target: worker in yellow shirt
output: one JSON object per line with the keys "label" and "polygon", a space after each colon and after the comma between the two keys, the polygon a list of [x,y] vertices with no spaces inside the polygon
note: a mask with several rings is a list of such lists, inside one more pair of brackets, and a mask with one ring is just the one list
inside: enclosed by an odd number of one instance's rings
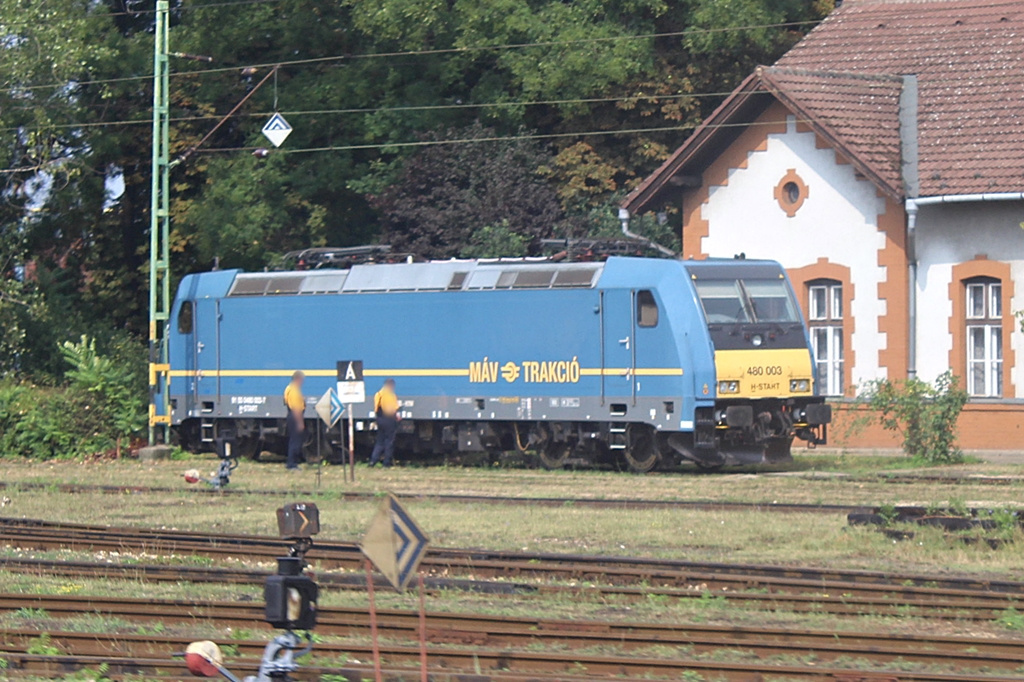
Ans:
{"label": "worker in yellow shirt", "polygon": [[394,444],[397,431],[397,423],[400,419],[399,410],[399,402],[395,392],[395,379],[387,379],[380,390],[374,395],[374,409],[377,427],[377,436],[370,462],[371,468],[379,462],[385,467],[390,467],[393,462]]}
{"label": "worker in yellow shirt", "polygon": [[301,457],[301,450],[304,438],[304,423],[305,401],[302,391],[305,376],[302,371],[295,371],[290,382],[284,391],[284,400],[287,410],[287,422],[288,444],[286,468],[290,471],[298,471]]}

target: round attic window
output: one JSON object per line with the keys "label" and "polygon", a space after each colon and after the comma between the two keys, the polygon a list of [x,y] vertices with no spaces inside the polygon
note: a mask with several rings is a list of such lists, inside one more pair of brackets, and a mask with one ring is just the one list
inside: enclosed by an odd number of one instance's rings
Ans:
{"label": "round attic window", "polygon": [[787,203],[794,204],[800,199],[800,187],[795,182],[789,181],[783,187],[783,189]]}
{"label": "round attic window", "polygon": [[789,217],[794,217],[809,195],[809,189],[793,168],[789,169],[786,174],[779,182],[774,190],[774,196],[780,207]]}

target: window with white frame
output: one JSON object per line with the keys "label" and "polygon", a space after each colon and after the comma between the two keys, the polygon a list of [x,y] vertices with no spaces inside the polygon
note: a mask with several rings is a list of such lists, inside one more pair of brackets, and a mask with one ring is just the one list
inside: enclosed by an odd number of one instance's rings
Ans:
{"label": "window with white frame", "polygon": [[973,397],[1001,397],[1003,389],[1002,382],[1003,371],[1002,285],[1000,281],[992,278],[977,278],[965,281],[967,368],[967,391]]}
{"label": "window with white frame", "polygon": [[819,393],[823,395],[841,396],[844,392],[844,344],[843,321],[844,317],[842,284],[834,280],[817,280],[808,284],[809,303],[808,307],[811,344],[815,365],[815,376]]}

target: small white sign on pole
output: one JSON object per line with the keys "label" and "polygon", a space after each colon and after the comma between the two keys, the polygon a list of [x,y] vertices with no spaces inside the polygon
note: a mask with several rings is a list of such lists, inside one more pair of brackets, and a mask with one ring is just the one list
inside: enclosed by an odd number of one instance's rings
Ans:
{"label": "small white sign on pole", "polygon": [[363,362],[356,360],[351,361],[338,361],[337,366],[337,394],[340,402],[346,405],[365,402],[366,398],[363,374]]}
{"label": "small white sign on pole", "polygon": [[293,130],[290,125],[281,114],[275,113],[262,128],[262,132],[271,142],[275,147],[279,147],[287,138]]}

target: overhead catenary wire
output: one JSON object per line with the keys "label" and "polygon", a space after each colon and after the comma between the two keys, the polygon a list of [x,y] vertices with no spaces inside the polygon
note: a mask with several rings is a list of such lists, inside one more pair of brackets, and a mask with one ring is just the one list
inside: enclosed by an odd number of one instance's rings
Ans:
{"label": "overhead catenary wire", "polygon": [[[668,94],[636,93],[605,97],[588,97],[561,99],[527,100],[514,100],[493,102],[409,105],[385,107],[364,107],[302,110],[287,110],[278,112],[286,116],[387,113],[392,112],[496,108],[545,105],[554,106],[577,104],[623,102],[642,102],[654,100],[663,100],[716,97],[726,97],[734,91],[690,92]],[[105,127],[127,125],[151,125],[152,119],[148,115],[144,118],[101,121],[61,123],[44,127],[49,130],[77,128]],[[170,117],[169,122],[188,122],[221,119],[221,114]],[[971,74],[970,82],[989,81],[1004,82],[1006,77],[1003,73]],[[9,132],[21,130],[40,130],[40,126],[19,125],[0,128],[0,132]],[[239,114],[244,117],[264,117],[276,112],[276,107],[274,111],[258,111]],[[16,107],[15,110],[27,110],[31,107]]]}
{"label": "overhead catenary wire", "polygon": [[[271,63],[254,64],[199,70],[171,72],[171,77],[215,73],[252,68],[280,67],[348,59],[359,59],[425,55],[449,53],[467,53],[475,51],[518,49],[543,46],[638,39],[650,39],[757,30],[775,28],[795,28],[800,26],[817,25],[829,19],[831,14],[822,19],[708,28],[689,28],[681,31],[575,39],[571,40],[473,46],[405,51],[339,55]],[[71,83],[78,85],[104,84],[153,79],[151,74],[144,75],[75,81],[71,79],[47,84],[19,85],[19,89],[25,91],[46,88],[66,87]],[[250,5],[282,2],[286,0],[234,0],[181,7],[169,11],[177,12],[238,5]],[[89,15],[97,18],[140,15],[154,13],[155,9],[137,10]],[[20,22],[0,22],[0,32],[11,26],[36,24],[33,19]],[[944,7],[916,7],[914,13],[947,12]],[[1003,7],[1010,3],[1006,0],[989,0],[983,7]],[[872,8],[870,18],[875,19],[880,16],[889,16]],[[891,9],[892,16],[903,16],[904,10]],[[852,14],[847,20],[853,21],[862,18]]]}
{"label": "overhead catenary wire", "polygon": [[[395,148],[408,148],[447,145],[524,140],[538,140],[571,137],[585,137],[665,132],[696,129],[700,123],[680,124],[682,125],[646,128],[597,130],[555,133],[546,133],[468,138],[372,143],[345,145],[334,145],[295,149],[279,148],[269,152],[275,154],[298,154],[337,151],[348,151]],[[778,126],[776,121],[753,121],[748,123],[716,124],[704,126],[709,129],[761,126]],[[249,146],[247,147],[215,148],[200,150],[196,153],[208,154],[234,152],[250,152],[264,148],[260,146]],[[797,119],[796,123],[807,123],[805,119]]]}
{"label": "overhead catenary wire", "polygon": [[[215,8],[269,4],[277,4],[288,0],[225,0],[218,2],[210,2],[191,5],[182,5],[168,11],[174,13],[180,13]],[[125,10],[114,12],[108,12],[89,14],[88,18],[105,18],[134,17],[154,14],[158,11],[154,7],[136,10]],[[906,11],[897,7],[887,8],[871,8],[869,17],[862,17],[855,15],[847,15],[847,19],[854,19],[876,20],[880,17],[900,17],[905,15]],[[984,3],[979,2],[975,3],[975,7],[991,8],[1004,7],[1017,4],[1017,0],[990,0]],[[919,6],[914,8],[914,14],[922,14],[930,12],[948,13],[948,9],[944,7]],[[21,26],[37,24],[37,20],[21,20],[0,23],[0,30],[13,26]],[[819,21],[812,21],[809,23],[819,23]]]}
{"label": "overhead catenary wire", "polygon": [[[175,13],[200,10],[210,8],[216,8],[265,4],[276,4],[288,0],[235,0],[231,1],[203,3],[195,5],[183,5],[168,11]],[[89,14],[86,18],[106,18],[135,17],[156,14],[157,10],[152,8],[135,10],[126,10],[114,12],[108,12]],[[35,20],[0,22],[0,29],[5,29],[12,26],[22,26],[36,24]]]}
{"label": "overhead catenary wire", "polygon": [[[681,125],[644,128],[579,131],[573,132],[494,136],[437,140],[426,140],[338,145],[294,149],[280,148],[268,152],[272,154],[297,154],[380,149],[397,149],[459,144],[466,144],[523,140],[537,140],[610,135],[623,135],[691,130],[701,127],[700,123],[679,124]],[[205,154],[251,152],[266,148],[262,146],[198,149],[194,153]],[[716,129],[763,126],[775,126],[778,122],[770,121],[753,121],[748,123],[729,123],[705,125],[705,129]],[[0,169],[0,174],[10,174],[37,171],[43,166],[35,166],[27,168]],[[804,119],[796,119],[796,123],[809,123]]]}
{"label": "overhead catenary wire", "polygon": [[[535,106],[559,106],[577,104],[644,102],[696,98],[727,97],[731,91],[667,94],[635,94],[606,97],[531,100],[516,100],[493,102],[413,105],[386,107],[364,107],[329,109],[287,110],[278,112],[285,116],[300,116],[389,113],[402,112],[505,108]],[[45,127],[51,129],[105,127],[129,125],[150,125],[153,120],[149,116],[145,118],[104,121],[63,123]],[[171,117],[170,122],[190,122],[221,119],[221,114]],[[277,112],[273,111],[242,112],[239,116],[253,118],[269,116]],[[0,128],[0,132],[8,132],[26,129],[40,129],[32,126],[10,126],[5,128]]]}
{"label": "overhead catenary wire", "polygon": [[[699,29],[692,28],[680,31],[585,38],[566,40],[555,40],[489,45],[481,45],[367,53],[355,53],[270,62],[171,72],[171,78],[237,71],[251,69],[298,66],[350,60],[453,54],[467,54],[489,51],[500,51],[564,45],[601,43],[631,40],[644,40],[763,29],[796,27],[820,23],[817,19],[795,22],[785,22]],[[152,73],[142,75],[76,81],[72,79],[54,83],[18,85],[18,89],[24,91],[48,88],[66,87],[70,84],[77,86],[152,80]]]}

